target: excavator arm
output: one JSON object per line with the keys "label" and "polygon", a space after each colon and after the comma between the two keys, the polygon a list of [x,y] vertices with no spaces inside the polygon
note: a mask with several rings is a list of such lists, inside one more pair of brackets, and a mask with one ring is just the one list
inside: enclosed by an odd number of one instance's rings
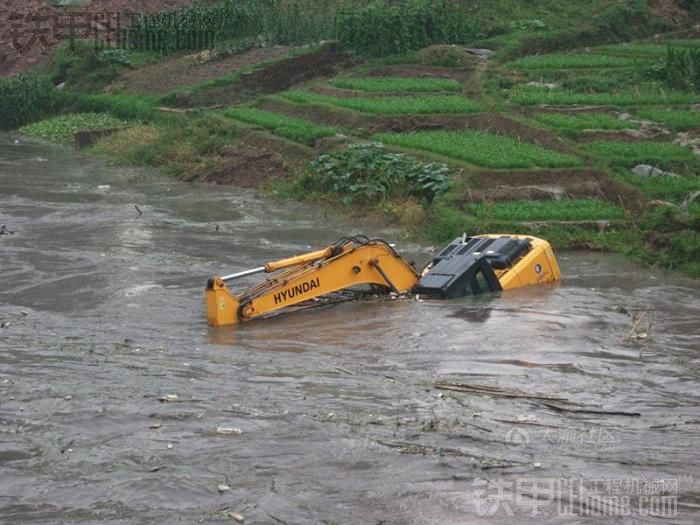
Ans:
{"label": "excavator arm", "polygon": [[[364,237],[343,238],[325,249],[296,257],[268,263],[259,268],[209,280],[205,293],[208,322],[213,327],[249,321],[291,306],[299,305],[318,297],[359,285],[373,285],[388,291],[403,293],[410,291],[421,278],[413,267],[400,256],[385,242]],[[237,295],[232,294],[226,283],[248,275],[278,272],[260,284],[250,288]]]}

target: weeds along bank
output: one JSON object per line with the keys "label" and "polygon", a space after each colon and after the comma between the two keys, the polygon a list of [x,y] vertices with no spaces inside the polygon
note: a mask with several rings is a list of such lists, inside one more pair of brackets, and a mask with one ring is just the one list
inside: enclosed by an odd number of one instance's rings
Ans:
{"label": "weeds along bank", "polygon": [[[154,166],[175,177],[259,187],[271,194],[345,205],[348,212],[374,213],[402,224],[407,231],[442,241],[465,231],[510,231],[544,236],[560,248],[580,247],[621,251],[650,262],[700,276],[700,208],[693,196],[699,191],[697,59],[700,48],[696,32],[665,19],[650,17],[647,2],[511,2],[502,0],[486,3],[427,1],[349,3],[326,0],[194,3],[169,15],[158,13],[138,19],[141,28],[174,23],[216,34],[212,48],[182,52],[167,46],[158,50],[96,50],[90,41],[61,46],[47,64],[28,75],[0,81],[0,125],[64,143],[79,128],[107,129],[109,134],[88,150],[122,163]],[[492,48],[496,54],[472,54],[464,46]],[[336,43],[319,44],[319,40],[333,37]]]}

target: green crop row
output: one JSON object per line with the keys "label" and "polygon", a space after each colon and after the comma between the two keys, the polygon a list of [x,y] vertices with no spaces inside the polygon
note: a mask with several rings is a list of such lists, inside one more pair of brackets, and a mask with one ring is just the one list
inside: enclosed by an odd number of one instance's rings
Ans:
{"label": "green crop row", "polygon": [[245,122],[261,126],[271,130],[276,134],[295,141],[311,145],[319,138],[334,135],[340,131],[338,128],[320,125],[301,119],[249,107],[239,107],[226,110],[223,115]]}
{"label": "green crop row", "polygon": [[523,106],[540,104],[559,105],[572,105],[576,104],[585,105],[623,106],[644,105],[682,104],[691,104],[697,102],[697,95],[677,91],[637,92],[630,91],[613,93],[580,93],[555,89],[532,87],[514,89],[508,98],[513,102]]}
{"label": "green crop row", "polygon": [[336,37],[341,47],[369,56],[381,56],[404,53],[426,47],[433,44],[464,44],[478,36],[480,23],[478,18],[469,13],[463,4],[456,0],[404,0],[399,3],[388,0],[374,0],[358,7],[357,2],[344,2],[338,10],[335,20],[335,29]]}
{"label": "green crop row", "polygon": [[0,79],[0,129],[13,129],[26,123],[43,117],[56,111],[62,103],[60,95],[48,77],[19,75]]}
{"label": "green crop row", "polygon": [[616,163],[643,163],[648,164],[661,162],[684,161],[692,161],[696,158],[690,147],[683,147],[670,143],[648,141],[644,142],[631,143],[616,141],[595,141],[583,145],[582,148],[598,158]]}
{"label": "green crop row", "polygon": [[469,162],[479,166],[494,168],[532,168],[536,167],[551,168],[580,166],[581,161],[574,156],[560,153],[512,138],[479,131],[450,132],[446,131],[428,131],[407,134],[383,133],[375,135],[373,139],[389,144],[422,150]]}
{"label": "green crop row", "polygon": [[321,103],[367,113],[382,114],[451,114],[475,112],[480,108],[477,103],[465,97],[454,95],[399,96],[392,96],[369,98],[356,97],[348,98],[337,97],[302,91],[290,91],[282,94],[284,98],[297,103]]}
{"label": "green crop row", "polygon": [[509,66],[514,68],[529,69],[582,69],[605,68],[632,67],[638,64],[638,60],[630,58],[608,56],[589,53],[575,54],[553,53],[544,55],[534,56],[523,58],[510,63]]}
{"label": "green crop row", "polygon": [[673,130],[680,130],[692,128],[700,128],[700,111],[686,110],[674,110],[666,108],[650,108],[635,112],[642,119],[653,121]]}
{"label": "green crop row", "polygon": [[172,10],[136,15],[123,37],[132,48],[170,52],[195,49],[212,48],[219,41],[259,36],[280,44],[302,43],[327,38],[332,34],[337,0],[220,0],[216,2],[197,1],[192,5]]}
{"label": "green crop row", "polygon": [[[644,58],[664,58],[668,52],[668,48],[671,43],[623,43],[619,44],[612,44],[600,46],[593,48],[592,52],[598,53],[619,55],[628,56],[632,56]],[[682,44],[672,44],[681,47],[690,47],[690,46]]]}
{"label": "green crop row", "polygon": [[78,113],[74,114],[62,115],[30,124],[20,128],[20,132],[30,136],[38,137],[58,142],[71,142],[76,131],[83,129],[91,129],[89,130],[123,127],[127,123],[108,114],[86,113]]}
{"label": "green crop row", "polygon": [[639,125],[628,121],[624,121],[612,115],[591,113],[572,115],[557,113],[539,113],[534,118],[538,121],[554,128],[560,129],[580,131],[585,130],[617,130],[637,128]]}
{"label": "green crop row", "polygon": [[447,91],[459,91],[463,88],[460,83],[453,79],[437,78],[412,78],[390,77],[367,77],[363,78],[351,77],[343,77],[331,81],[332,85],[340,88],[371,92],[424,92]]}
{"label": "green crop row", "polygon": [[624,219],[624,210],[606,201],[598,199],[564,199],[558,201],[554,200],[546,201],[515,201],[485,204],[481,203],[468,205],[465,211],[479,218],[502,221],[578,221],[608,219]]}

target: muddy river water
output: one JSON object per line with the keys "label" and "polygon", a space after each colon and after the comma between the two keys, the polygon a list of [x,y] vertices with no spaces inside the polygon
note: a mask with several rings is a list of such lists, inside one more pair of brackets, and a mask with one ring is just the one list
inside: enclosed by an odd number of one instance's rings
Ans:
{"label": "muddy river water", "polygon": [[[267,201],[240,189],[186,184],[115,168],[60,147],[0,134],[0,286],[0,521],[4,523],[225,523],[331,523],[346,524],[569,522],[700,522],[700,304],[698,284],[674,275],[633,266],[620,257],[593,253],[561,253],[562,285],[443,303],[409,300],[353,302],[232,328],[212,330],[204,322],[203,289],[207,278],[321,247],[344,235],[362,232],[398,241],[397,250],[422,263],[430,257],[430,247],[401,241],[398,232],[350,222],[302,204]],[[460,383],[458,390],[437,389],[439,382]]]}

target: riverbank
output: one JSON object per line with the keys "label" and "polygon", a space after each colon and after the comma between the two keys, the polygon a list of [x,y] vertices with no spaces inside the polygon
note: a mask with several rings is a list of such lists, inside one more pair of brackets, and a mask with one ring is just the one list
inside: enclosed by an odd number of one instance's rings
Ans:
{"label": "riverbank", "polygon": [[[101,127],[118,127],[85,151],[106,156],[118,163],[154,166],[177,178],[256,188],[271,196],[311,200],[360,216],[372,214],[401,225],[407,233],[440,242],[464,232],[506,231],[544,236],[557,247],[619,251],[643,261],[700,277],[700,206],[693,200],[700,188],[698,158],[700,119],[695,93],[671,87],[653,71],[664,65],[669,45],[682,50],[700,50],[695,30],[678,29],[650,38],[527,56],[527,44],[535,54],[552,31],[532,26],[459,46],[439,45],[382,58],[367,58],[333,44],[274,46],[253,39],[219,50],[159,57],[137,52],[114,56],[87,74],[85,65],[97,59],[88,47],[57,54],[50,69],[71,62],[64,72],[67,93],[66,116],[22,129],[39,136],[69,138],[70,121],[85,123],[69,113],[108,114],[115,120],[102,119]],[[381,143],[381,147],[353,147],[359,143]],[[391,168],[409,158],[400,171]],[[572,47],[564,39],[556,47]]]}

